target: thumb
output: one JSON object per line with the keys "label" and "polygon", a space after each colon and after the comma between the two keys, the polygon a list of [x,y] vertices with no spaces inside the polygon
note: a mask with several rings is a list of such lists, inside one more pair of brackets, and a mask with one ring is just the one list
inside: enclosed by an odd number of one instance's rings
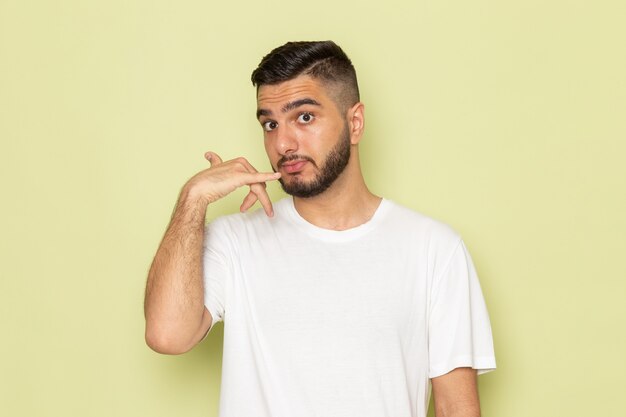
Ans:
{"label": "thumb", "polygon": [[204,155],[205,159],[210,162],[211,167],[222,163],[222,160],[219,155],[211,151],[207,151]]}

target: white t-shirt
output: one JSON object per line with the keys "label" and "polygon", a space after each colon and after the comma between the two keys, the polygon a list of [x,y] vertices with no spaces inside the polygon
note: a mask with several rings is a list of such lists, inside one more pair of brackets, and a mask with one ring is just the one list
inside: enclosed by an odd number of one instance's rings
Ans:
{"label": "white t-shirt", "polygon": [[220,410],[220,417],[426,417],[431,379],[459,367],[473,367],[481,373],[496,368],[490,323],[478,280],[470,258],[460,237],[447,226],[384,199],[370,221],[351,230],[335,231],[319,228],[307,222],[296,211],[291,197],[274,204],[275,217],[268,218],[262,210],[222,217],[207,225],[204,256],[205,305],[216,322],[224,319],[224,342]]}

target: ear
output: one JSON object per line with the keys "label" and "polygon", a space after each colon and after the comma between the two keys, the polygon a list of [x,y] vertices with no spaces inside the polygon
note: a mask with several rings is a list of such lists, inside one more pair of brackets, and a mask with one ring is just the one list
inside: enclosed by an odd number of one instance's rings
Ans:
{"label": "ear", "polygon": [[351,144],[355,145],[359,143],[362,137],[364,130],[364,104],[361,102],[356,102],[347,112],[347,119],[349,127],[350,133]]}

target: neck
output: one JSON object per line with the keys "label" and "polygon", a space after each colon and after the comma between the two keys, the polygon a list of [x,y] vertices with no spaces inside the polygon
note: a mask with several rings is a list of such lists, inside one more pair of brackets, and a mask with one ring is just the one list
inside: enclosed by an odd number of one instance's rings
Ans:
{"label": "neck", "polygon": [[310,223],[322,228],[334,230],[345,230],[356,227],[368,221],[374,214],[382,199],[370,192],[366,185],[359,166],[358,156],[355,152],[345,170],[327,190],[317,196],[308,198],[300,198],[294,197],[294,205],[299,214]]}

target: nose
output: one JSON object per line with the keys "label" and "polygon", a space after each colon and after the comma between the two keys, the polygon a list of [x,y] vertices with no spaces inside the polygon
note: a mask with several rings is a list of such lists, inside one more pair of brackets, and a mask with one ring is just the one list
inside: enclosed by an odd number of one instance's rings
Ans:
{"label": "nose", "polygon": [[282,155],[286,155],[294,153],[298,150],[298,141],[295,133],[287,126],[282,126],[277,129],[275,142],[276,150]]}

